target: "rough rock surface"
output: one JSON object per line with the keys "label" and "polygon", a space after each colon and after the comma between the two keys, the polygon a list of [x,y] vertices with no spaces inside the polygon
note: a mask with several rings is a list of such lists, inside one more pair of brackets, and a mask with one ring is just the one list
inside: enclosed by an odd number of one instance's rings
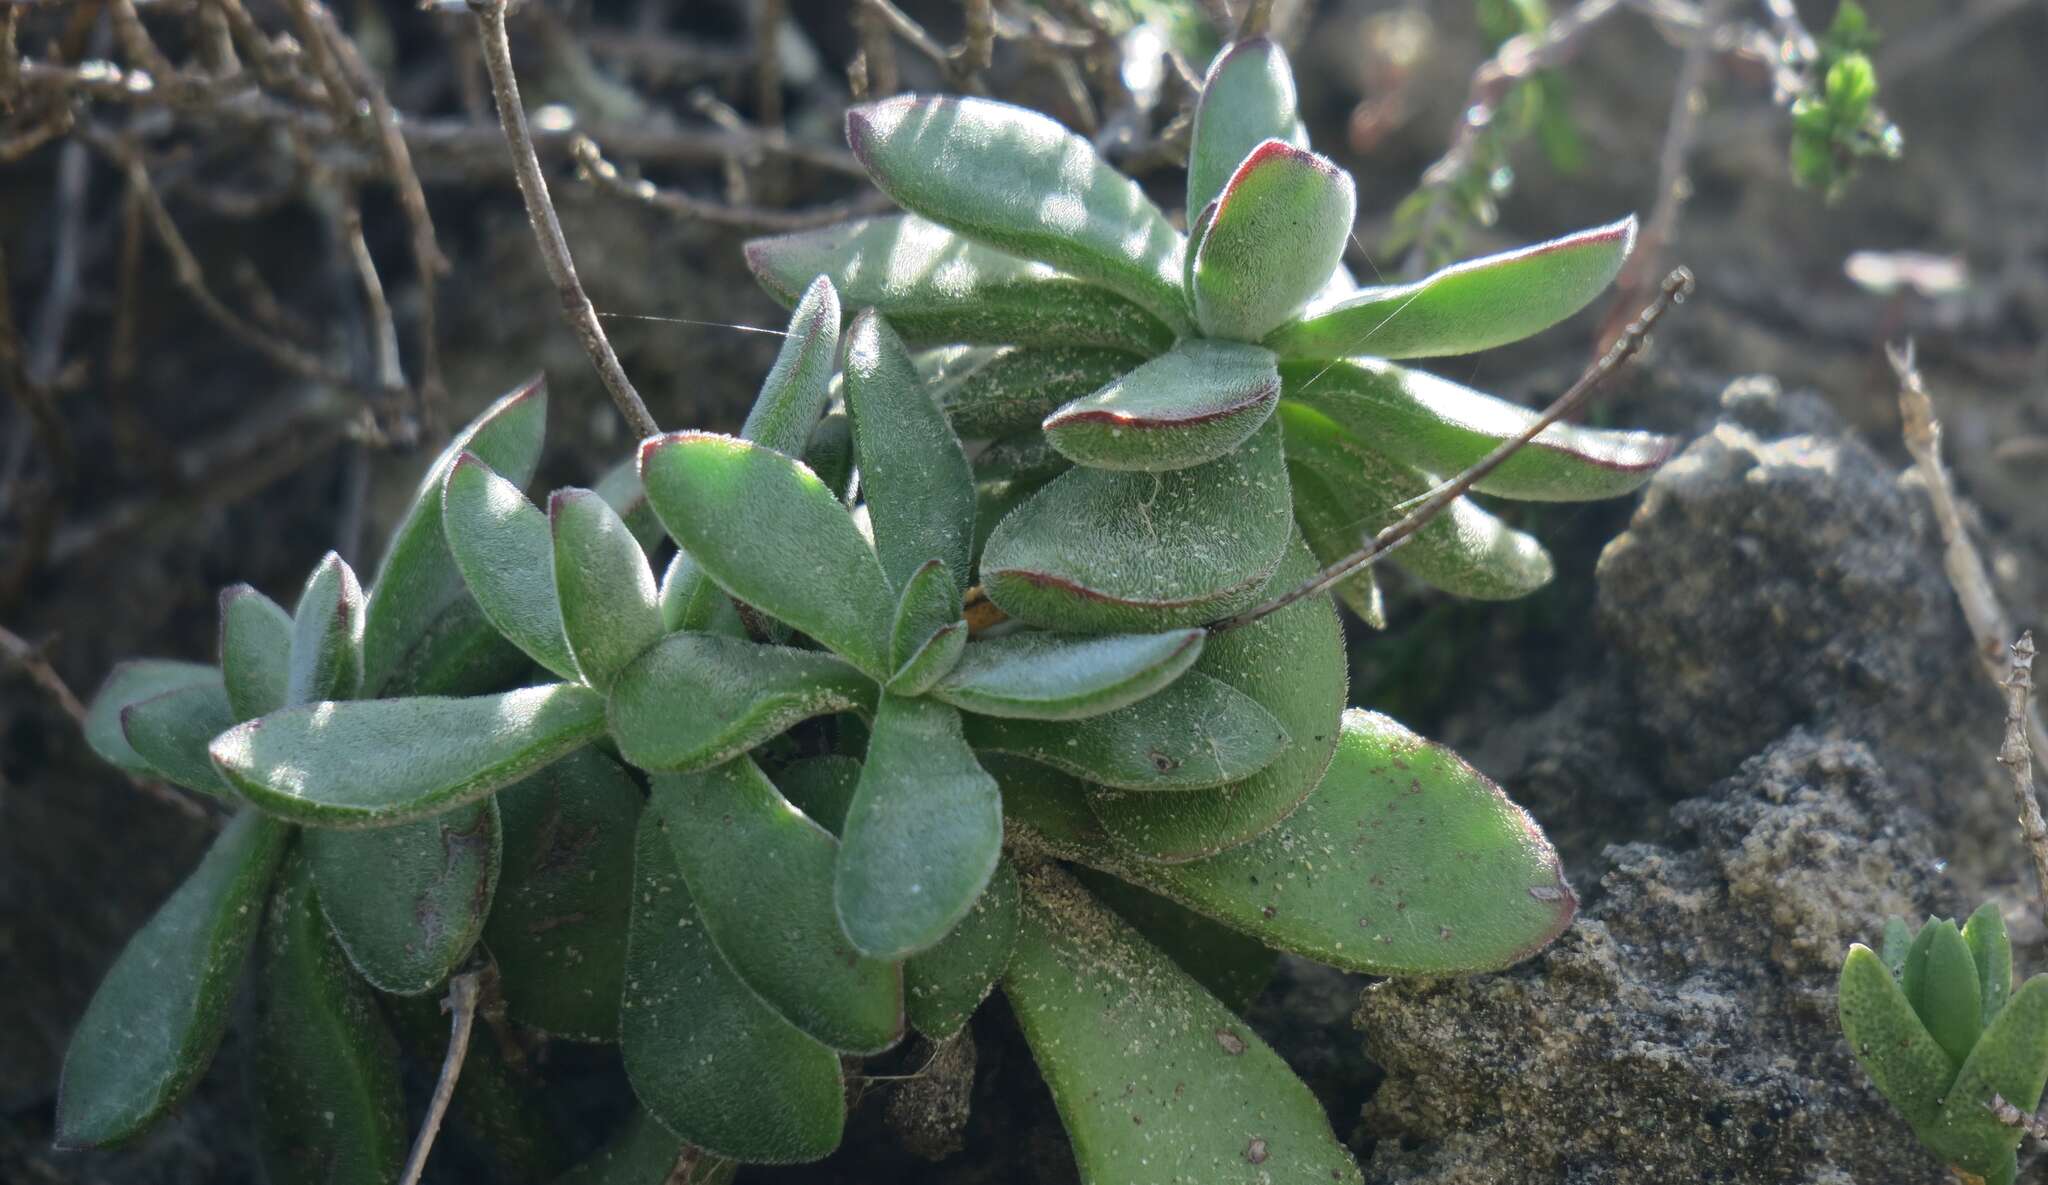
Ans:
{"label": "rough rock surface", "polygon": [[[1356,1020],[1388,1078],[1363,1111],[1369,1180],[1434,1185],[1624,1182],[1936,1182],[1945,1179],[1853,1063],[1833,1015],[1833,983],[1847,943],[1875,936],[1886,914],[1967,913],[1999,863],[1974,843],[2006,830],[2004,792],[1990,758],[2000,719],[1944,580],[1922,496],[1813,398],[1750,379],[1728,389],[1721,419],[1654,480],[1628,532],[1610,544],[1599,566],[1598,608],[1610,658],[1563,690],[1550,710],[1474,754],[1541,818],[1552,820],[1588,905],[1571,931],[1538,959],[1497,977],[1380,983],[1366,992]],[[1643,837],[1593,850],[1599,834]]]}

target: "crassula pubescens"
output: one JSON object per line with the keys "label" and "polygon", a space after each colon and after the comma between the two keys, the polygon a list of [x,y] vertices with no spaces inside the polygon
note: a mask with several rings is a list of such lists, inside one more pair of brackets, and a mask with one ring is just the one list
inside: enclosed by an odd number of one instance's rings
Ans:
{"label": "crassula pubescens", "polygon": [[[468,961],[489,960],[508,1023],[564,1040],[617,1043],[639,1110],[579,1180],[661,1182],[688,1144],[692,1178],[829,1155],[843,1134],[848,1066],[918,1035],[950,1042],[997,987],[1017,1015],[1091,1182],[1359,1179],[1312,1094],[1235,1014],[1283,951],[1377,975],[1446,974],[1504,968],[1556,937],[1576,907],[1553,850],[1530,818],[1456,755],[1377,713],[1347,709],[1342,625],[1328,595],[1252,615],[1532,421],[1530,412],[1386,360],[1481,350],[1554,325],[1607,285],[1633,238],[1628,221],[1388,288],[1357,289],[1340,262],[1355,211],[1349,175],[1305,147],[1284,56],[1256,40],[1219,56],[1196,112],[1189,175],[1192,240],[1087,145],[1038,114],[984,100],[895,98],[853,111],[848,135],[878,184],[914,213],[749,245],[756,271],[795,307],[782,352],[741,432],[657,435],[595,488],[528,501],[546,403],[536,383],[491,406],[431,467],[367,587],[335,556],[321,563],[290,613],[247,586],[224,593],[218,665],[146,660],[119,667],[92,706],[90,739],[116,765],[213,795],[236,811],[204,862],[115,964],[74,1039],[58,1113],[64,1142],[99,1145],[130,1137],[177,1100],[207,1066],[253,948],[265,1156],[276,1179],[388,1181],[403,1150],[393,1021]],[[1477,487],[1495,496],[1575,500],[1627,493],[1670,452],[1661,436],[1553,426]],[[1518,596],[1551,575],[1542,547],[1465,498],[1396,555],[1419,578],[1467,596]],[[1378,591],[1363,573],[1339,592],[1377,623]]]}

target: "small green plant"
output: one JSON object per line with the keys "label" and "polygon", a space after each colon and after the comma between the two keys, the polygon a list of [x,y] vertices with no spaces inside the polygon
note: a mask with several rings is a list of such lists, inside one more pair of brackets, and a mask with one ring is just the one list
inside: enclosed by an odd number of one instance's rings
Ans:
{"label": "small green plant", "polygon": [[2048,1079],[2048,975],[2035,975],[2014,991],[2011,949],[1997,906],[1986,903],[1960,929],[1953,920],[1929,918],[1917,931],[1899,918],[1888,919],[1880,954],[1861,944],[1852,945],[1841,972],[1838,1001],[1840,1021],[1854,1055],[1926,1147],[1968,1181],[1991,1185],[2011,1185],[2017,1174],[2016,1151]]}
{"label": "small green plant", "polygon": [[[1631,240],[1627,222],[1391,288],[1356,291],[1338,263],[1353,216],[1350,177],[1302,146],[1285,59],[1268,42],[1231,48],[1213,66],[1193,136],[1193,245],[1128,181],[1043,117],[991,102],[894,98],[851,113],[851,140],[882,186],[921,214],[751,245],[755,265],[795,306],[782,352],[741,432],[655,435],[594,490],[560,489],[538,507],[523,492],[541,450],[545,397],[536,383],[497,402],[434,462],[367,588],[330,555],[289,613],[246,586],[224,593],[218,666],[148,660],[119,667],[92,705],[90,739],[113,763],[214,795],[237,811],[209,854],[111,970],[72,1043],[57,1118],[67,1145],[129,1138],[179,1099],[210,1061],[248,952],[258,946],[255,1079],[273,1179],[388,1181],[402,1152],[395,1029],[469,960],[489,960],[506,1023],[562,1040],[616,1043],[639,1110],[579,1181],[713,1180],[735,1163],[813,1161],[841,1143],[848,1067],[918,1034],[947,1042],[999,985],[1053,1091],[1085,1180],[1360,1180],[1314,1096],[1231,1010],[1259,989],[1278,950],[1377,975],[1448,974],[1510,966],[1556,937],[1576,909],[1553,850],[1530,818],[1460,758],[1382,715],[1347,709],[1342,629],[1330,597],[1276,600],[1531,421],[1529,412],[1382,359],[1480,350],[1556,323],[1608,283]],[[1553,427],[1479,488],[1524,499],[1600,498],[1633,489],[1671,448],[1649,434]],[[1415,573],[1472,596],[1526,593],[1550,575],[1541,547],[1464,500],[1398,553]],[[473,1054],[455,1104],[503,1150],[536,1123]],[[1376,617],[1370,583],[1351,582],[1351,602]]]}
{"label": "small green plant", "polygon": [[1831,200],[1840,195],[1863,158],[1896,159],[1902,151],[1902,135],[1877,104],[1878,79],[1868,52],[1879,40],[1856,0],[1842,0],[1827,32],[1819,40],[1817,56],[1811,65],[1812,85],[1792,103],[1791,167],[1797,183],[1823,191]]}

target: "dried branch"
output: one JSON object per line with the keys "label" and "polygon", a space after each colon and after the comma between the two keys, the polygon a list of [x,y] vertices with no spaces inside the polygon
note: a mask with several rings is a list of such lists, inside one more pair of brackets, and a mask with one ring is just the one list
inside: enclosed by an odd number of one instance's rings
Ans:
{"label": "dried branch", "polygon": [[1680,266],[1667,276],[1655,301],[1646,307],[1609,350],[1521,433],[1504,442],[1453,479],[1437,487],[1405,516],[1377,533],[1361,549],[1330,566],[1313,579],[1273,600],[1208,625],[1211,634],[1240,628],[1325,590],[1389,555],[1483,479],[1548,428],[1578,410],[1598,387],[1641,350],[1651,330],[1670,308],[1692,294],[1695,282],[1690,271]]}
{"label": "dried branch", "polygon": [[658,426],[620,364],[577,275],[539,163],[518,90],[505,22],[506,0],[468,0],[476,19],[504,136],[511,153],[515,174],[544,263],[556,287],[564,318],[578,338],[623,417],[638,439],[658,434]]}
{"label": "dried branch", "polygon": [[806,210],[782,210],[746,205],[730,205],[659,187],[643,179],[627,178],[606,158],[595,141],[579,135],[572,148],[582,178],[601,190],[645,205],[681,219],[786,232],[830,225],[852,218],[876,213],[893,206],[885,197],[876,194]]}
{"label": "dried branch", "polygon": [[449,980],[449,992],[443,1007],[452,1013],[451,1033],[443,1065],[426,1113],[401,1175],[400,1185],[417,1185],[451,1100],[465,1060],[477,1012],[480,979],[475,971],[456,974]]}
{"label": "dried branch", "polygon": [[2022,633],[2010,648],[2010,671],[2001,686],[2005,689],[2007,714],[2004,739],[1997,760],[2006,766],[2012,777],[2022,834],[2034,862],[2041,898],[2043,920],[2048,922],[2048,824],[2044,822],[2034,787],[2034,763],[2038,753],[2029,741],[2029,697],[2033,687],[2032,668],[2036,652],[2031,631]]}

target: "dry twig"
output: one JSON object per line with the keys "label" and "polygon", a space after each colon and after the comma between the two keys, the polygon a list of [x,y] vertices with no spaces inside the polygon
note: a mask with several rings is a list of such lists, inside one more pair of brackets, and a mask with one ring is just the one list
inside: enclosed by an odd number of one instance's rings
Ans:
{"label": "dry twig", "polygon": [[875,194],[811,209],[779,210],[760,206],[727,204],[660,187],[643,179],[627,178],[603,154],[596,142],[587,137],[578,137],[571,148],[579,167],[579,175],[602,190],[683,219],[785,232],[825,226],[894,207],[883,195]]}
{"label": "dry twig", "polygon": [[658,434],[658,426],[620,364],[577,274],[538,160],[520,97],[505,22],[506,0],[468,0],[481,36],[485,65],[490,76],[503,134],[511,153],[515,174],[544,263],[555,285],[565,320],[578,338],[623,417],[638,439]]}
{"label": "dry twig", "polygon": [[452,1014],[450,1037],[443,1065],[426,1113],[401,1175],[400,1185],[417,1185],[451,1100],[463,1066],[477,1013],[480,979],[475,971],[459,973],[451,978],[444,1008]]}
{"label": "dry twig", "polygon": [[2043,919],[2048,922],[2048,824],[2044,822],[2034,787],[2034,766],[2036,751],[2029,741],[2029,698],[2033,687],[2032,668],[2036,652],[2031,631],[2022,633],[2011,647],[2010,671],[2001,685],[2005,691],[2007,712],[2004,739],[1997,758],[2011,772],[2022,835],[2034,862],[2041,898]]}

